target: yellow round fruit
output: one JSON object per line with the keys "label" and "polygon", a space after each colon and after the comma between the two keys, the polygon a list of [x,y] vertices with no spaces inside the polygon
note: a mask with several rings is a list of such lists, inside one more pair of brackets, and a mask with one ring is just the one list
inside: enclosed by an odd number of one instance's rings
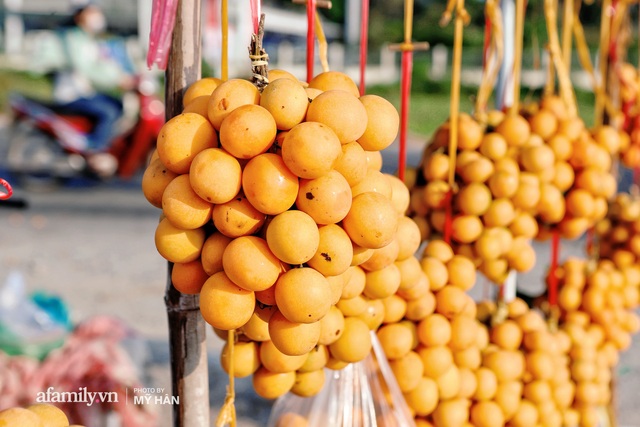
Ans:
{"label": "yellow round fruit", "polygon": [[418,338],[421,344],[428,346],[443,346],[448,344],[451,338],[451,325],[448,319],[440,314],[435,313],[428,316],[419,323],[417,328]]}
{"label": "yellow round fruit", "polygon": [[444,287],[449,282],[448,271],[446,265],[438,259],[430,256],[425,256],[420,262],[423,272],[427,275],[430,290],[434,291],[438,291]]}
{"label": "yellow round fruit", "polygon": [[531,127],[532,132],[542,137],[545,141],[551,138],[556,132],[558,128],[558,119],[552,111],[543,108],[528,119]]}
{"label": "yellow round fruit", "polygon": [[[261,359],[259,355],[258,346],[257,342],[244,342],[240,341],[234,344],[233,361],[234,367],[234,377],[239,378],[244,378],[254,373],[261,366]],[[225,372],[230,373],[230,366],[231,362],[230,357],[230,348],[228,343],[225,343],[220,355],[220,362],[221,366]]]}
{"label": "yellow round fruit", "polygon": [[362,136],[357,140],[364,149],[368,151],[379,151],[384,149],[390,145],[395,139],[397,135],[399,126],[399,116],[395,107],[388,100],[376,95],[365,95],[360,97],[360,102],[364,105],[367,116],[367,126]]}
{"label": "yellow round fruit", "polygon": [[491,342],[506,350],[515,350],[519,348],[523,338],[523,334],[518,324],[512,320],[507,320],[495,326],[491,329],[490,336]]}
{"label": "yellow round fruit", "polygon": [[266,241],[260,237],[254,236],[242,236],[231,241],[227,246],[222,257],[222,263],[224,271],[231,281],[244,289],[251,291],[262,291],[270,287],[275,283],[283,269],[281,262],[270,250]]}
{"label": "yellow round fruit", "polygon": [[40,403],[29,405],[26,409],[38,415],[43,422],[43,427],[66,427],[70,424],[66,415],[62,410],[52,404]]}
{"label": "yellow round fruit", "polygon": [[361,267],[357,266],[351,266],[348,270],[344,275],[345,276],[344,283],[341,295],[341,299],[347,299],[354,298],[361,295],[366,283],[366,276],[365,272]]}
{"label": "yellow round fruit", "polygon": [[465,424],[469,419],[469,408],[470,402],[465,399],[453,399],[440,402],[433,412],[433,418],[435,426],[440,427],[455,427],[462,426],[466,427]]}
{"label": "yellow round fruit", "polygon": [[481,235],[483,228],[482,221],[477,216],[469,215],[461,215],[454,217],[451,223],[451,235],[454,240],[461,243],[473,243]]}
{"label": "yellow round fruit", "polygon": [[291,390],[292,393],[302,397],[307,397],[314,396],[322,390],[325,382],[325,373],[323,369],[318,369],[318,370],[307,372],[300,372],[296,373],[296,379],[294,385]]}
{"label": "yellow round fruit", "polygon": [[44,427],[44,423],[41,417],[36,413],[27,409],[15,407],[0,411],[0,426],[13,427]]}
{"label": "yellow round fruit", "polygon": [[344,330],[338,339],[329,346],[330,351],[333,357],[344,362],[354,363],[364,359],[370,352],[372,347],[369,329],[366,323],[360,319],[353,317],[346,317],[344,325]]}
{"label": "yellow round fruit", "polygon": [[401,358],[408,354],[411,350],[413,345],[413,337],[411,331],[407,328],[400,324],[390,324],[382,326],[377,332],[377,335],[385,355],[389,360],[393,360]]}
{"label": "yellow round fruit", "polygon": [[536,427],[537,424],[538,426],[539,414],[537,406],[533,403],[525,399],[523,399],[520,403],[517,410],[509,422],[509,423],[515,427]]}
{"label": "yellow round fruit", "polygon": [[473,405],[470,412],[471,423],[476,427],[502,427],[505,423],[504,415],[499,405],[491,401],[482,401],[484,402],[479,402]]}
{"label": "yellow round fruit", "polygon": [[456,197],[457,206],[462,214],[479,216],[484,214],[488,210],[491,205],[492,197],[491,192],[487,186],[483,183],[473,182],[468,185],[463,187],[458,193]]}
{"label": "yellow round fruit", "polygon": [[344,273],[350,267],[353,256],[353,247],[349,237],[343,229],[337,225],[333,224],[329,224],[324,226],[319,227],[319,244],[315,254],[312,258],[307,261],[308,265],[318,271],[325,276],[334,276]]}
{"label": "yellow round fruit", "polygon": [[360,144],[354,141],[341,146],[342,155],[338,158],[334,164],[334,169],[342,175],[347,181],[350,186],[356,185],[365,178],[368,167],[367,154]]}
{"label": "yellow round fruit", "polygon": [[464,167],[461,167],[459,174],[463,180],[467,183],[477,182],[481,183],[487,181],[495,171],[494,163],[486,157],[480,156],[480,157],[467,163]]}
{"label": "yellow round fruit", "polygon": [[459,371],[455,364],[452,364],[447,370],[442,373],[436,378],[440,399],[445,400],[451,399],[457,396],[460,391],[461,381]]}
{"label": "yellow round fruit", "polygon": [[232,238],[254,234],[262,227],[266,220],[266,215],[253,206],[243,193],[241,193],[228,202],[214,205],[212,212],[212,219],[215,226],[218,231],[225,236]]}
{"label": "yellow round fruit", "polygon": [[178,174],[184,174],[188,173],[192,161],[196,154],[207,148],[214,148],[218,146],[218,138],[214,128],[207,119],[196,113],[184,113],[174,117],[165,123],[160,131],[157,141],[157,149],[158,155],[164,165],[170,170]]}
{"label": "yellow round fruit", "polygon": [[453,356],[451,350],[447,346],[442,345],[438,346],[428,346],[430,347],[419,346],[417,352],[421,359],[423,364],[425,376],[436,379],[451,366],[453,365]]}
{"label": "yellow round fruit", "polygon": [[446,286],[436,293],[436,312],[441,314],[450,319],[458,315],[462,312],[467,301],[465,297],[465,292],[460,288],[452,286]]}
{"label": "yellow round fruit", "polygon": [[259,351],[259,357],[258,361],[268,370],[275,373],[284,373],[298,370],[302,367],[308,358],[308,354],[298,355],[288,355],[283,353],[276,347],[272,341],[265,341],[260,344]]}
{"label": "yellow round fruit", "polygon": [[296,372],[278,373],[269,372],[266,368],[262,367],[252,376],[253,388],[258,395],[266,399],[275,399],[289,392],[295,383],[296,376]]}
{"label": "yellow round fruit", "polygon": [[269,334],[274,345],[282,352],[288,355],[305,355],[315,347],[318,343],[321,331],[321,322],[305,323],[292,322],[287,319],[282,312],[278,311],[273,314],[269,320]]}
{"label": "yellow round fruit", "polygon": [[509,145],[510,146],[522,146],[529,138],[531,131],[529,124],[526,119],[519,115],[514,114],[510,115],[507,115],[501,123],[496,127],[495,131],[503,136]]}
{"label": "yellow round fruit", "polygon": [[199,293],[204,283],[209,277],[202,265],[202,263],[199,259],[197,260],[185,263],[175,263],[171,271],[171,281],[174,287],[180,292],[184,294],[190,294],[194,295]]}
{"label": "yellow round fruit", "polygon": [[491,400],[495,396],[498,386],[498,381],[496,376],[494,372],[490,369],[484,367],[480,367],[475,371],[477,382],[477,387],[476,391],[474,395],[474,400],[482,401]]}
{"label": "yellow round fruit", "polygon": [[367,192],[354,197],[350,210],[343,220],[343,227],[353,242],[363,247],[375,249],[380,248],[390,243],[393,239],[397,230],[398,216],[391,201],[379,193],[371,192]]}
{"label": "yellow round fruit", "polygon": [[454,351],[466,350],[474,345],[476,340],[478,327],[475,317],[463,316],[455,316],[451,321],[451,339],[448,346]]}
{"label": "yellow round fruit", "polygon": [[[423,319],[434,312],[436,303],[434,295],[428,289],[428,287],[420,287],[417,285],[402,294],[408,298],[405,318],[417,322]],[[418,283],[424,283],[423,281]]]}
{"label": "yellow round fruit", "polygon": [[386,175],[379,171],[374,169],[368,169],[365,178],[360,182],[351,188],[353,197],[366,192],[376,192],[381,194],[391,200],[392,198],[392,189],[391,184]]}
{"label": "yellow round fruit", "polygon": [[314,220],[307,214],[301,211],[295,210],[289,210],[281,213],[275,216],[268,225],[266,231],[266,240],[271,251],[281,260],[286,263],[294,265],[300,265],[310,260],[315,254],[319,246],[320,237],[318,227]]}
{"label": "yellow round fruit", "polygon": [[417,252],[421,242],[421,236],[419,227],[414,220],[406,216],[401,216],[398,221],[397,236],[398,236],[397,240],[399,245],[399,250],[396,260],[401,261],[410,258]]}
{"label": "yellow round fruit", "polygon": [[311,216],[317,224],[334,224],[342,221],[349,211],[352,203],[352,192],[347,181],[341,174],[333,170],[320,177],[315,179],[301,179],[296,200],[296,207]]}
{"label": "yellow round fruit", "polygon": [[304,120],[309,103],[309,99],[305,90],[299,82],[295,80],[285,78],[281,78],[271,82],[263,89],[260,99],[260,105],[266,109],[273,117],[276,123],[278,130],[289,130]]}
{"label": "yellow round fruit", "polygon": [[220,84],[213,92],[210,97],[208,107],[208,119],[216,130],[220,130],[223,120],[232,112],[239,107],[245,105],[259,104],[260,98],[260,94],[256,86],[247,80],[237,79],[231,79]]}
{"label": "yellow round fruit", "polygon": [[496,351],[486,354],[483,361],[483,365],[493,370],[500,382],[511,381],[519,379],[522,375],[524,371],[524,356],[521,352],[506,350],[496,350]]}
{"label": "yellow round fruit", "polygon": [[176,176],[166,187],[162,197],[162,207],[165,217],[171,221],[176,227],[187,230],[200,228],[211,219],[212,205],[197,195],[191,186],[189,174]]}
{"label": "yellow round fruit", "polygon": [[341,336],[344,331],[345,319],[341,311],[336,306],[331,306],[327,314],[320,320],[321,328],[321,334],[318,343],[322,345],[329,345],[336,341]]}
{"label": "yellow round fruit", "polygon": [[397,381],[401,391],[405,393],[409,392],[417,388],[423,375],[423,367],[422,360],[416,352],[411,351],[402,357],[395,360],[390,360],[389,365]]}
{"label": "yellow round fruit", "polygon": [[280,156],[270,153],[264,153],[253,158],[245,166],[242,177],[242,186],[245,194],[250,203],[258,210],[268,215],[276,215],[287,210],[295,203],[299,187],[298,177],[289,170]]}
{"label": "yellow round fruit", "polygon": [[357,317],[365,322],[370,330],[375,331],[382,325],[384,317],[384,306],[381,299],[371,299],[366,302],[367,305],[365,311],[355,317]]}
{"label": "yellow round fruit", "polygon": [[220,79],[212,77],[206,77],[198,80],[193,83],[188,87],[183,96],[183,107],[185,107],[191,103],[194,99],[202,97],[206,97],[208,101],[208,99],[213,92],[222,82]]}
{"label": "yellow round fruit", "polygon": [[328,312],[331,305],[331,296],[329,286],[324,276],[313,269],[308,267],[301,267],[292,269],[281,275],[276,282],[275,296],[277,305],[281,313],[287,320],[297,323],[315,323],[324,317]]}
{"label": "yellow round fruit", "polygon": [[427,257],[427,256],[436,258],[440,260],[441,262],[446,263],[454,256],[453,250],[449,244],[442,240],[430,240],[427,245],[422,256]]}
{"label": "yellow round fruit", "polygon": [[308,427],[309,425],[307,420],[303,416],[293,413],[289,412],[283,414],[279,417],[275,427]]}
{"label": "yellow round fruit", "polygon": [[402,278],[400,271],[396,264],[391,264],[379,270],[371,271],[366,272],[365,288],[363,292],[368,298],[377,299],[382,299],[394,294],[400,286]]}
{"label": "yellow round fruit", "polygon": [[203,199],[211,203],[221,204],[230,201],[237,195],[241,188],[242,180],[242,172],[240,164],[237,159],[224,150],[219,148],[210,148],[202,151],[196,155],[191,165],[189,176],[191,185],[194,191]]}
{"label": "yellow round fruit", "polygon": [[242,328],[242,333],[248,338],[253,341],[261,342],[270,340],[268,329],[268,322],[271,316],[278,308],[274,306],[265,305],[261,302],[257,302],[254,312],[249,320]]}
{"label": "yellow round fruit", "polygon": [[202,248],[200,261],[205,272],[210,276],[218,272],[223,270],[222,258],[225,249],[232,240],[228,237],[219,232],[213,232],[205,241]]}
{"label": "yellow round fruit", "polygon": [[144,172],[141,183],[141,186],[143,194],[149,203],[158,208],[162,208],[162,197],[165,189],[170,182],[179,175],[166,168],[159,157],[151,162]]}
{"label": "yellow round fruit", "polygon": [[329,126],[321,123],[308,121],[294,126],[285,136],[282,145],[282,158],[289,169],[300,178],[311,179],[318,178],[328,173],[342,154],[341,144],[337,136]]}
{"label": "yellow round fruit", "polygon": [[306,359],[304,364],[298,370],[298,372],[309,372],[318,370],[324,368],[329,359],[329,352],[327,347],[323,345],[318,345],[313,349],[311,350]]}
{"label": "yellow round fruit", "polygon": [[337,71],[325,71],[313,77],[313,78],[309,83],[309,87],[321,90],[321,91],[336,90],[342,90],[347,92],[356,97],[360,95],[358,87],[348,75]]}
{"label": "yellow round fruit", "polygon": [[357,141],[364,133],[367,127],[368,120],[366,107],[360,102],[358,98],[347,92],[340,90],[327,90],[316,97],[309,106],[306,120],[310,122],[320,122],[330,127],[335,133],[342,144]]}
{"label": "yellow round fruit", "polygon": [[436,408],[438,406],[439,400],[438,388],[435,380],[425,377],[418,377],[418,383],[412,390],[404,393],[405,400],[411,409],[419,416],[426,416],[431,414]]}
{"label": "yellow round fruit", "polygon": [[186,105],[182,111],[182,113],[195,113],[200,115],[203,117],[208,119],[208,105],[210,96],[206,95],[202,95],[204,96],[199,96],[195,98]]}
{"label": "yellow round fruit", "polygon": [[249,104],[238,107],[225,118],[221,125],[219,133],[220,143],[225,150],[238,159],[250,159],[258,155],[266,152],[274,142],[277,130],[275,121],[269,112],[264,108],[258,105]]}
{"label": "yellow round fruit", "polygon": [[246,290],[233,283],[224,272],[219,272],[210,277],[203,286],[200,293],[200,310],[205,321],[215,328],[223,330],[237,329],[241,327],[250,320],[255,308],[255,295],[253,291]]}
{"label": "yellow round fruit", "polygon": [[479,148],[480,153],[486,157],[492,160],[497,160],[502,158],[506,156],[508,148],[507,142],[503,136],[495,132],[491,132],[493,133],[488,133],[483,136],[482,141]]}
{"label": "yellow round fruit", "polygon": [[155,232],[155,244],[157,249],[161,256],[171,262],[178,263],[183,263],[193,261],[199,258],[205,239],[205,231],[200,228],[189,230],[180,229],[172,224],[166,217],[158,225]]}
{"label": "yellow round fruit", "polygon": [[469,115],[464,113],[459,115],[458,146],[460,150],[476,150],[481,144],[483,137],[483,127],[474,119]]}
{"label": "yellow round fruit", "polygon": [[269,69],[268,72],[267,76],[268,80],[270,83],[275,81],[279,79],[288,79],[297,82],[300,84],[299,80],[291,73],[285,70],[279,69]]}

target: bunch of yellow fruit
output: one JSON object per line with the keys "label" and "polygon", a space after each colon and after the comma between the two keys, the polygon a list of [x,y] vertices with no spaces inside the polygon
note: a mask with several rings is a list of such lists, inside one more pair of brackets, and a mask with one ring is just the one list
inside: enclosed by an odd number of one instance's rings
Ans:
{"label": "bunch of yellow fruit", "polygon": [[0,427],[84,427],[76,424],[70,425],[67,416],[62,410],[51,404],[38,403],[29,406],[25,408],[19,407],[10,408],[0,411]]}
{"label": "bunch of yellow fruit", "polygon": [[[407,285],[417,262],[408,261],[420,245],[420,230],[405,214],[409,204],[409,190],[397,177],[381,173],[382,158],[379,151],[392,144],[398,132],[399,116],[392,104],[377,95],[359,96],[357,86],[347,75],[333,71],[319,74],[306,87],[288,72],[270,71],[270,82],[261,93],[250,81],[203,79],[193,84],[185,94],[185,112],[166,122],[158,137],[157,152],[143,178],[143,191],[149,202],[162,209],[163,216],[154,235],[158,252],[173,264],[172,279],[176,288],[185,293],[200,293],[200,309],[204,319],[218,331],[237,330],[239,337],[234,353],[234,373],[237,377],[252,375],[255,392],[266,398],[275,398],[289,391],[304,396],[314,395],[324,386],[324,366],[336,369],[365,358],[371,351],[370,331],[381,323],[384,309],[382,301]],[[222,351],[222,366],[229,369],[229,345]]]}
{"label": "bunch of yellow fruit", "polygon": [[640,200],[635,196],[625,193],[618,193],[610,205],[608,217],[597,224],[595,229],[597,236],[598,254],[601,259],[608,259],[613,261],[617,268],[627,271],[640,272],[638,261],[640,257]]}

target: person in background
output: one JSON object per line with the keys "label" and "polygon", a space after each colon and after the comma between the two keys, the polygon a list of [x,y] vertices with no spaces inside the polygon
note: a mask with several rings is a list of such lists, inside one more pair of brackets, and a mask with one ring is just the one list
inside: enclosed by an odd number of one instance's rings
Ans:
{"label": "person in background", "polygon": [[122,101],[116,96],[134,87],[135,79],[128,69],[110,50],[107,44],[100,39],[100,35],[106,30],[106,18],[99,6],[93,4],[88,4],[76,9],[73,15],[74,26],[60,32],[64,66],[55,73],[54,78],[53,94],[55,102],[62,105],[67,112],[74,114],[81,114],[93,120],[94,126],[88,135],[90,151],[104,151],[113,139],[115,125],[122,114]]}

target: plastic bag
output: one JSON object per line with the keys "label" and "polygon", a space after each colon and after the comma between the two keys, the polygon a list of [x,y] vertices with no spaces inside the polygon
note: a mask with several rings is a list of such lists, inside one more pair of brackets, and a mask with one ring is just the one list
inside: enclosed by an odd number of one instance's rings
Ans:
{"label": "plastic bag", "polygon": [[415,427],[415,423],[388,363],[376,334],[371,332],[373,351],[365,360],[351,364],[339,371],[326,369],[326,382],[320,393],[312,397],[305,398],[289,393],[279,398],[274,404],[267,427]]}
{"label": "plastic bag", "polygon": [[18,271],[11,271],[0,289],[0,350],[10,355],[25,355],[42,359],[53,349],[62,346],[67,335],[70,325],[66,309],[60,300],[42,293],[36,294],[30,297],[26,293],[26,288],[22,274]]}

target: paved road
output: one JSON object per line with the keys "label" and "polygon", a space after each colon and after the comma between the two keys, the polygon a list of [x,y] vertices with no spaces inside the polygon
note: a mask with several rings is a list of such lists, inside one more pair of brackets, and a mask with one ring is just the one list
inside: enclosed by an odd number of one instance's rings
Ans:
{"label": "paved road", "polygon": [[[137,331],[146,353],[136,353],[139,364],[144,367],[142,375],[147,386],[169,388],[167,328],[163,298],[166,275],[166,263],[155,251],[153,235],[160,211],[147,204],[137,186],[130,184],[74,188],[50,193],[24,193],[17,190],[15,198],[24,197],[30,206],[23,210],[0,208],[0,284],[12,268],[21,271],[30,289],[43,289],[57,293],[69,304],[75,322],[100,313],[120,317]],[[633,348],[624,354],[618,370],[620,381],[618,397],[620,426],[640,426],[640,340],[636,338]],[[238,413],[243,427],[264,426],[270,404],[258,398],[251,391],[249,379],[238,382]],[[209,340],[210,358],[211,407],[214,413],[223,400],[227,379],[220,370],[217,357],[221,342],[212,335]],[[541,272],[547,266],[548,253],[546,245],[539,245],[541,268],[519,278],[522,286],[533,291],[541,289]],[[580,244],[564,244],[562,250],[562,256],[580,252]],[[159,427],[169,426],[169,412],[167,407],[159,407],[163,420]]]}

